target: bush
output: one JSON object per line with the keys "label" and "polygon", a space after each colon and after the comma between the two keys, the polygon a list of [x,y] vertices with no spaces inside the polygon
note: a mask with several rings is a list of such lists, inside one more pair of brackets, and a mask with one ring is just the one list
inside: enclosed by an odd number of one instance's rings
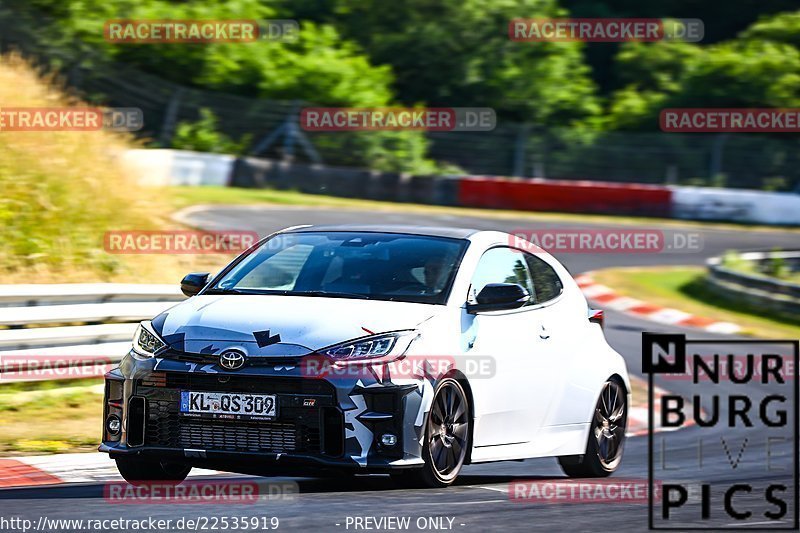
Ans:
{"label": "bush", "polygon": [[218,119],[210,109],[202,108],[199,113],[201,118],[195,122],[179,122],[171,144],[172,148],[195,151],[243,155],[252,141],[252,135],[246,134],[237,141],[233,141],[230,137],[218,131]]}

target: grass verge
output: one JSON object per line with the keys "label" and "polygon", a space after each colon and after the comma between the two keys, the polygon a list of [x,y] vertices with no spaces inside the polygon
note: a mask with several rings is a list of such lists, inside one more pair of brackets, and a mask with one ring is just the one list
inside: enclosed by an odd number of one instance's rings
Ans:
{"label": "grass verge", "polygon": [[101,435],[103,381],[96,379],[15,383],[0,385],[0,456],[28,455],[96,451]]}
{"label": "grass verge", "polygon": [[705,269],[701,267],[655,267],[651,268],[612,268],[593,272],[594,281],[612,288],[621,295],[639,299],[655,305],[672,308],[697,315],[740,325],[743,329],[742,334],[768,338],[795,339],[800,338],[800,327],[797,320],[792,321],[770,313],[762,308],[748,305],[738,300],[731,300],[718,295],[710,290],[705,283]]}

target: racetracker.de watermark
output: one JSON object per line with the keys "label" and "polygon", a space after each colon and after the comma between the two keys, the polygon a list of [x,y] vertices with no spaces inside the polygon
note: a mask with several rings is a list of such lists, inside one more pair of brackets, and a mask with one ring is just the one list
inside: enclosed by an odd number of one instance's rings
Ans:
{"label": "racetracker.de watermark", "polygon": [[[648,479],[613,479],[592,481],[582,480],[543,480],[529,481],[523,480],[511,482],[509,486],[509,499],[514,502],[533,503],[617,503],[646,504],[649,500]],[[657,501],[661,498],[660,484],[656,483],[654,487],[653,498]]]}
{"label": "racetracker.de watermark", "polygon": [[107,253],[114,254],[187,254],[240,253],[252,247],[259,240],[258,233],[250,231],[205,231],[183,230],[148,230],[144,231],[109,231],[104,234],[104,248]]}
{"label": "racetracker.de watermark", "polygon": [[636,41],[645,42],[668,41],[697,42],[702,41],[704,34],[704,22],[699,19],[614,18],[538,18],[524,19],[520,18],[509,21],[508,32],[509,40],[523,42],[617,42]]}
{"label": "racetracker.de watermark", "polygon": [[758,133],[762,132],[785,133],[795,133],[800,132],[800,109],[736,108],[667,108],[660,111],[659,124],[663,132],[704,133],[721,132]]}
{"label": "racetracker.de watermark", "polygon": [[68,131],[73,132],[106,130],[111,131],[139,131],[144,125],[143,111],[138,108],[55,107],[0,107],[0,132],[7,131]]}
{"label": "racetracker.de watermark", "polygon": [[299,36],[299,23],[295,20],[284,19],[258,20],[180,20],[158,19],[154,20],[140,19],[116,19],[106,21],[104,28],[104,37],[107,42],[119,44],[157,44],[168,43],[187,44],[220,43],[249,43],[261,41],[296,42]]}
{"label": "racetracker.de watermark", "polygon": [[72,379],[85,378],[98,378],[103,376],[116,365],[112,357],[97,355],[55,355],[33,354],[2,354],[0,358],[0,381],[26,381]]}
{"label": "racetracker.de watermark", "polygon": [[403,130],[422,131],[493,131],[496,126],[496,112],[489,108],[333,108],[311,107],[302,109],[300,116],[300,125],[303,130],[323,132],[352,131],[399,131]]}
{"label": "racetracker.de watermark", "polygon": [[107,482],[103,489],[103,498],[108,503],[130,505],[175,504],[253,504],[266,501],[285,502],[292,502],[299,492],[298,484],[290,481],[272,482],[241,480],[219,480],[204,479],[200,480],[189,480],[179,484],[174,481],[153,481],[139,483],[135,486],[124,482]]}
{"label": "racetracker.de watermark", "polygon": [[614,229],[572,228],[562,229],[515,229],[510,232],[509,245],[535,253],[547,252],[556,254],[565,253],[643,254],[658,253],[695,253],[703,250],[703,237],[699,232],[672,230],[624,228]]}
{"label": "racetracker.de watermark", "polygon": [[490,379],[496,375],[496,360],[490,356],[408,355],[389,361],[382,361],[378,359],[348,360],[337,361],[327,356],[310,356],[303,359],[300,365],[300,372],[303,377],[331,380],[341,379],[346,380],[371,379],[422,379],[437,380],[457,370],[468,379]]}

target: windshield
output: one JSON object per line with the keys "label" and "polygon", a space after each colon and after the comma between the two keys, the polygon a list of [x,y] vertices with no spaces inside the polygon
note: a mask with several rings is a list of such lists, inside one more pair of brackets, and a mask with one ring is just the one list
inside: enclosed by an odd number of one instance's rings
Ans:
{"label": "windshield", "polygon": [[206,293],[279,294],[371,299],[437,304],[445,303],[462,256],[467,246],[467,240],[402,234],[341,232],[304,232],[280,234],[268,240],[234,267]]}

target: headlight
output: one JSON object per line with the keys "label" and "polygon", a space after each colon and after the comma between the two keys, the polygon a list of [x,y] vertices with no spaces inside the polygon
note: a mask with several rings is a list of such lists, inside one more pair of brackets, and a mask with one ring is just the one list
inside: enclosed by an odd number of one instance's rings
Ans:
{"label": "headlight", "polygon": [[358,362],[368,360],[384,359],[391,361],[405,354],[411,343],[417,338],[418,332],[411,330],[407,330],[364,337],[322,349],[318,352],[333,358],[337,363]]}
{"label": "headlight", "polygon": [[153,329],[150,321],[145,321],[140,323],[134,335],[132,343],[134,357],[141,359],[146,359],[151,358],[160,350],[166,346],[166,343],[160,339]]}

